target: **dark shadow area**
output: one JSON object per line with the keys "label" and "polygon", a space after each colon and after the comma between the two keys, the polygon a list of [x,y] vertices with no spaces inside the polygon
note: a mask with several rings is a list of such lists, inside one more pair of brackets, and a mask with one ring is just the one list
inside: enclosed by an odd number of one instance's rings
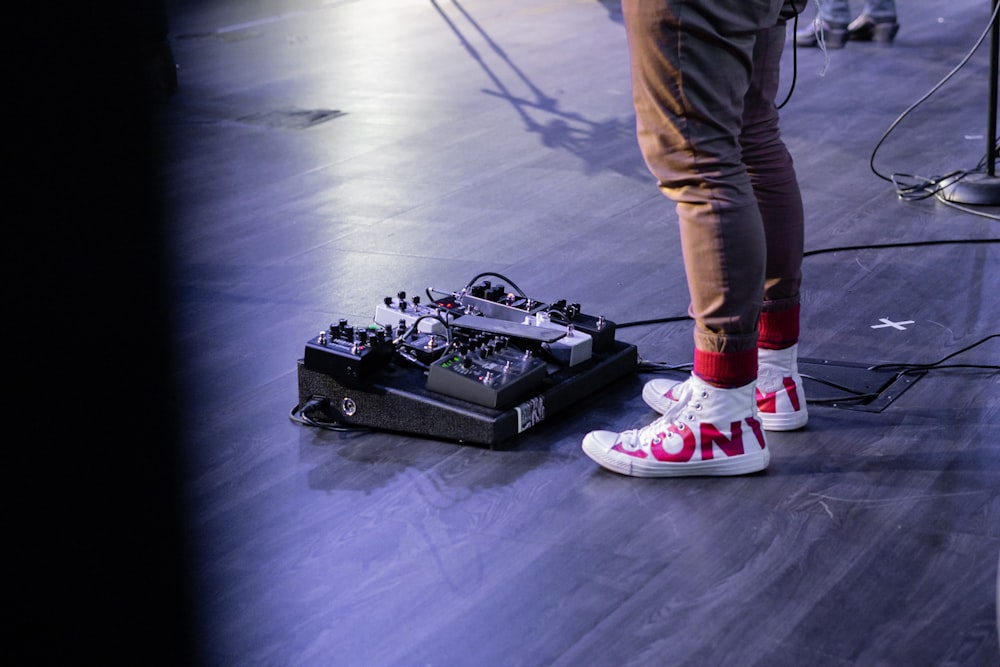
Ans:
{"label": "dark shadow area", "polygon": [[4,632],[14,640],[4,651],[24,664],[65,664],[84,661],[170,665],[189,664],[186,558],[176,500],[177,478],[173,406],[166,341],[170,331],[163,295],[159,186],[151,120],[157,96],[174,84],[163,77],[164,6],[153,2],[118,5],[22,5],[13,11],[2,65],[8,105],[9,207],[17,212],[7,228],[2,261],[7,386],[4,412],[8,425],[29,424],[8,439],[4,509],[7,516],[7,602],[4,606]]}

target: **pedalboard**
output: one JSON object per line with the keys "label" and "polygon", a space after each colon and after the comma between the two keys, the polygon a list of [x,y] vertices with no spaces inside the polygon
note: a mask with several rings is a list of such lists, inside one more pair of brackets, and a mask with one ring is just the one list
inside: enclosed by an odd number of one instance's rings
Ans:
{"label": "pedalboard", "polygon": [[299,406],[312,405],[311,421],[421,435],[466,443],[495,445],[568,408],[587,395],[637,370],[639,360],[636,347],[615,340],[615,324],[602,317],[583,314],[579,305],[563,300],[545,303],[486,280],[455,292],[435,292],[428,287],[426,301],[400,292],[377,303],[372,323],[356,327],[342,318],[308,341],[298,365]]}

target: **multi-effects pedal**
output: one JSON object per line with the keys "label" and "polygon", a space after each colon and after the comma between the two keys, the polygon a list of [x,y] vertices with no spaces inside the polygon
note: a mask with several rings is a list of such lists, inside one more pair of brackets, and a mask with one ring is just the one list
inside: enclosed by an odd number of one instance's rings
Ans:
{"label": "multi-effects pedal", "polygon": [[299,405],[307,424],[353,426],[489,445],[500,443],[568,408],[587,395],[637,370],[639,360],[636,347],[615,340],[615,324],[603,317],[583,314],[579,305],[562,300],[549,303],[531,299],[518,290],[484,280],[453,293],[426,289],[426,300],[400,292],[377,303],[372,322],[357,326],[342,318],[306,342],[303,356],[298,363]]}

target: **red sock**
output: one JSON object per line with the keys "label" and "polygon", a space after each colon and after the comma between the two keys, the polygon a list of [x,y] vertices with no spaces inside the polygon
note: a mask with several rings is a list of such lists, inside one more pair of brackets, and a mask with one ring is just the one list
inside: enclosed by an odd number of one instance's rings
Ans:
{"label": "red sock", "polygon": [[790,347],[798,342],[799,334],[799,328],[800,306],[797,304],[791,308],[775,311],[765,311],[761,313],[759,321],[758,348],[777,350]]}
{"label": "red sock", "polygon": [[757,349],[753,348],[745,351],[720,353],[716,352],[709,352],[695,349],[694,356],[694,374],[704,381],[712,385],[724,388],[732,388],[741,387],[754,381],[757,375]]}

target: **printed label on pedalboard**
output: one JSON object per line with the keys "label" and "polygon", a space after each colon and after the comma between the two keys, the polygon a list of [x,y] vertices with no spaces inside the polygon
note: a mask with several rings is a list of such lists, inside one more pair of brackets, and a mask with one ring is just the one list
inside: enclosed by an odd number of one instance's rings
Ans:
{"label": "printed label on pedalboard", "polygon": [[514,408],[518,418],[518,433],[522,432],[541,422],[545,419],[545,408],[543,399],[540,395]]}

